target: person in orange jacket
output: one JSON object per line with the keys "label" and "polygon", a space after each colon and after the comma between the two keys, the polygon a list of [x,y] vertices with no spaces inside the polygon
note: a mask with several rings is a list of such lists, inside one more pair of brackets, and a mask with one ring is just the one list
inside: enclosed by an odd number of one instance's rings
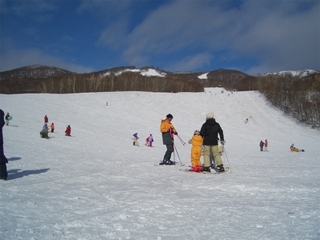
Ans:
{"label": "person in orange jacket", "polygon": [[201,146],[203,145],[203,139],[201,135],[199,130],[195,130],[192,139],[188,142],[192,144],[191,153],[191,163],[192,167],[189,171],[201,172],[202,170],[200,158],[202,154],[202,150]]}
{"label": "person in orange jacket", "polygon": [[51,133],[55,132],[54,131],[54,127],[55,129],[54,124],[55,123],[51,123],[50,128]]}
{"label": "person in orange jacket", "polygon": [[173,165],[174,163],[170,160],[171,158],[172,152],[174,152],[174,141],[173,139],[174,135],[178,135],[178,134],[171,122],[173,118],[172,114],[168,114],[164,120],[161,120],[160,129],[161,134],[162,132],[162,136],[163,144],[166,145],[167,150],[166,151],[163,159],[162,162],[158,163],[161,165]]}
{"label": "person in orange jacket", "polygon": [[71,129],[70,125],[68,125],[65,131],[65,136],[71,136]]}

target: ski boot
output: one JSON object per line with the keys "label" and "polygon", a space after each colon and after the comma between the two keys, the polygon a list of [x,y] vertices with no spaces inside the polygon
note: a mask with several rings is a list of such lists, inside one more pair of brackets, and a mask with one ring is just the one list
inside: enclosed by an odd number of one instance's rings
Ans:
{"label": "ski boot", "polygon": [[198,172],[202,172],[203,170],[201,165],[197,165],[195,166],[196,168],[197,173]]}
{"label": "ski boot", "polygon": [[162,160],[164,161],[158,164],[161,165],[175,165],[173,164],[175,163],[170,160]]}
{"label": "ski boot", "polygon": [[223,166],[223,164],[222,164],[218,166],[217,167],[217,171],[220,172],[224,172],[225,170]]}
{"label": "ski boot", "polygon": [[195,166],[193,166],[188,170],[190,171],[197,172],[197,166],[193,165]]}
{"label": "ski boot", "polygon": [[203,170],[203,172],[211,172],[210,167],[204,167]]}

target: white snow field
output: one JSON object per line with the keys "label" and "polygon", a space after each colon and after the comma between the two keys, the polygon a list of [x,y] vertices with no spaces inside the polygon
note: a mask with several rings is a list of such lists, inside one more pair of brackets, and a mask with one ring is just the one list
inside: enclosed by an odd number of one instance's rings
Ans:
{"label": "white snow field", "polygon": [[[295,121],[273,106],[257,91],[231,93],[220,88],[210,88],[202,93],[175,93],[119,92],[68,94],[32,94],[0,95],[0,107],[5,113],[9,112],[13,117],[10,125],[3,128],[5,154],[9,161],[8,165],[8,181],[0,180],[0,239],[6,240],[29,239],[148,239],[164,240],[172,239],[320,239],[320,132]],[[213,112],[224,131],[226,143],[223,157],[224,165],[230,167],[230,171],[223,174],[208,174],[178,171],[189,166],[191,145],[187,143],[196,129],[200,129],[208,112]],[[171,159],[186,166],[154,166],[163,158],[166,148],[162,143],[161,134],[159,130],[160,122],[169,112],[174,116],[173,123],[185,145],[175,136],[176,152]],[[49,134],[50,139],[41,139],[39,133],[42,128],[44,115],[48,115],[50,123],[55,122],[55,132]],[[154,136],[154,148],[147,147],[143,144],[150,133]],[[259,141],[269,140],[269,151],[260,152]],[[136,131],[139,136],[140,148],[132,145],[132,136]],[[292,153],[288,148],[293,142],[297,148],[303,148],[306,152]],[[72,127],[71,137],[65,137],[64,132],[67,125]]]}

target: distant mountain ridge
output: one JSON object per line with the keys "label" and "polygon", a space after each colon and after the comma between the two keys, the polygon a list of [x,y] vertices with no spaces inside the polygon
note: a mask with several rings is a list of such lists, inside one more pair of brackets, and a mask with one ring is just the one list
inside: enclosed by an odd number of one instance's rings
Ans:
{"label": "distant mountain ridge", "polygon": [[[153,67],[147,67],[137,68],[134,66],[121,66],[123,67],[118,67],[97,71],[97,73],[102,73],[106,75],[112,74],[119,75],[125,72],[139,73],[144,76],[154,76],[165,77],[169,75],[184,76],[191,76],[196,77],[203,80],[213,78],[221,80],[227,78],[242,78],[250,75],[244,73],[240,71],[235,70],[219,69],[207,72],[206,71],[202,72],[171,72],[163,70],[158,69]],[[41,65],[30,65],[19,68],[6,71],[0,72],[0,80],[17,79],[28,79],[32,78],[35,79],[68,75],[73,74],[79,74],[74,72],[63,69],[57,67]],[[309,69],[304,70],[288,71],[282,71],[271,73],[267,73],[263,76],[270,75],[290,75],[294,77],[304,77],[314,73],[318,73],[317,71]]]}
{"label": "distant mountain ridge", "polygon": [[12,79],[33,78],[37,79],[38,78],[44,78],[52,76],[61,76],[69,74],[76,74],[67,70],[55,67],[40,65],[28,65],[30,66],[26,66],[19,68],[7,71],[0,72],[0,80]]}
{"label": "distant mountain ridge", "polygon": [[265,76],[268,75],[280,75],[285,76],[287,75],[300,78],[305,77],[311,74],[316,73],[317,73],[317,71],[309,69],[304,69],[306,70],[292,71],[283,71],[272,73],[268,73],[264,74]]}

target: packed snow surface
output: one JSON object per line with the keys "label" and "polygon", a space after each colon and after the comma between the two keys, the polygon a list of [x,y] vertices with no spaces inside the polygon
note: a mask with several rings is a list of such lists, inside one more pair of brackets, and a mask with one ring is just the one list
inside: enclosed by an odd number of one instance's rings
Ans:
{"label": "packed snow surface", "polygon": [[[181,239],[320,239],[320,170],[319,131],[298,123],[274,107],[257,91],[231,93],[220,88],[211,88],[202,93],[109,92],[101,93],[0,95],[1,108],[5,113],[9,112],[13,117],[10,125],[3,128],[5,153],[8,161],[8,181],[0,180],[0,240],[31,239],[154,239],[158,240]],[[208,112],[213,112],[224,131],[226,143],[223,157],[224,165],[230,167],[230,171],[222,174],[208,174],[179,171],[189,166],[191,145],[187,143],[195,130],[200,129]],[[166,151],[159,130],[160,122],[169,112],[174,116],[172,123],[180,134],[175,139],[176,152],[171,158],[178,163],[182,162],[186,166],[157,166]],[[41,139],[39,133],[42,128],[44,115],[48,115],[50,123],[55,122],[55,132],[49,134],[50,139]],[[145,146],[145,140],[151,133],[154,137],[154,148]],[[259,141],[269,140],[268,151],[260,152]],[[288,148],[293,142],[297,148],[303,148],[306,152],[292,153]],[[132,146],[132,135],[138,132],[140,147]],[[72,127],[71,137],[64,136],[64,132],[67,125]]]}

